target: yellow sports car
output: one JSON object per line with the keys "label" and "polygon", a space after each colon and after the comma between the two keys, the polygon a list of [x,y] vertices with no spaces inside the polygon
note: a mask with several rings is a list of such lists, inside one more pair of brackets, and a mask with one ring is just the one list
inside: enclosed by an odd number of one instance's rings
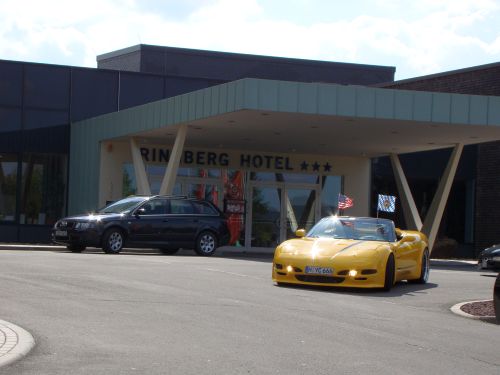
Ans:
{"label": "yellow sports car", "polygon": [[398,281],[405,280],[422,284],[427,282],[429,275],[429,254],[427,237],[423,233],[416,231],[403,231],[396,228],[391,220],[375,218],[330,216],[322,219],[307,233],[302,229],[295,231],[298,238],[285,241],[276,248],[273,262],[272,279],[278,284],[295,284],[365,288],[381,288],[387,291]]}

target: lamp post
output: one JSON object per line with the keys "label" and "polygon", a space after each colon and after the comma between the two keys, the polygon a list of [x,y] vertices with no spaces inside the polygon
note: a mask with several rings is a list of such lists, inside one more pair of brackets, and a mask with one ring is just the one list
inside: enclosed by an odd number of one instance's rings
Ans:
{"label": "lamp post", "polygon": [[500,324],[500,271],[496,277],[496,281],[494,286],[493,297],[493,301],[495,313],[497,324]]}

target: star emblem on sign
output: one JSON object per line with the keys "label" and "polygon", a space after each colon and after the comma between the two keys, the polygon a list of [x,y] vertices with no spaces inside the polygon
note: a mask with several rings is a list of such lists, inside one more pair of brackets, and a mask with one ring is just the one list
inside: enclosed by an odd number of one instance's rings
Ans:
{"label": "star emblem on sign", "polygon": [[313,170],[314,171],[319,171],[320,165],[319,163],[315,161],[313,165],[312,164]]}
{"label": "star emblem on sign", "polygon": [[327,161],[327,163],[323,165],[324,171],[325,172],[329,172],[331,171],[331,167],[332,167]]}
{"label": "star emblem on sign", "polygon": [[301,170],[307,170],[309,165],[310,164],[306,163],[306,161],[304,161],[300,164],[301,166]]}

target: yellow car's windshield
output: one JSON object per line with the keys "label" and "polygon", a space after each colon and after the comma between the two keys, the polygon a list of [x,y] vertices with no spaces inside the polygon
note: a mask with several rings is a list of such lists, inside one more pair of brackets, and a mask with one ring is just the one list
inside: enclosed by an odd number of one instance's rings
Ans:
{"label": "yellow car's windshield", "polygon": [[378,241],[394,242],[396,238],[394,225],[392,221],[387,219],[370,218],[342,217],[332,216],[321,219],[307,234],[307,237],[321,237],[341,239],[365,240]]}

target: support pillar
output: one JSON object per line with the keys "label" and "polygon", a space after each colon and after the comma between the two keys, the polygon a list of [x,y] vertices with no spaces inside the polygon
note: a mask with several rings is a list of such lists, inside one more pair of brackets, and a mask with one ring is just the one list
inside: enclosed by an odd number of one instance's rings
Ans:
{"label": "support pillar", "polygon": [[151,195],[151,192],[149,182],[147,178],[146,169],[138,146],[136,140],[132,137],[130,140],[130,144],[131,150],[136,181],[137,193],[139,195]]}
{"label": "support pillar", "polygon": [[420,231],[422,227],[422,222],[410,189],[398,156],[395,154],[391,154],[390,157],[391,162],[396,181],[396,183],[400,198],[407,227],[407,229]]}
{"label": "support pillar", "polygon": [[428,236],[429,244],[429,250],[431,253],[435,242],[441,221],[447,201],[456,172],[461,154],[463,149],[463,144],[457,144],[453,150],[443,175],[440,181],[436,192],[426,216],[422,229],[422,232]]}
{"label": "support pillar", "polygon": [[174,187],[181,158],[184,146],[184,144],[187,132],[187,124],[181,124],[178,130],[175,141],[169,160],[165,174],[161,185],[159,195],[171,195]]}

